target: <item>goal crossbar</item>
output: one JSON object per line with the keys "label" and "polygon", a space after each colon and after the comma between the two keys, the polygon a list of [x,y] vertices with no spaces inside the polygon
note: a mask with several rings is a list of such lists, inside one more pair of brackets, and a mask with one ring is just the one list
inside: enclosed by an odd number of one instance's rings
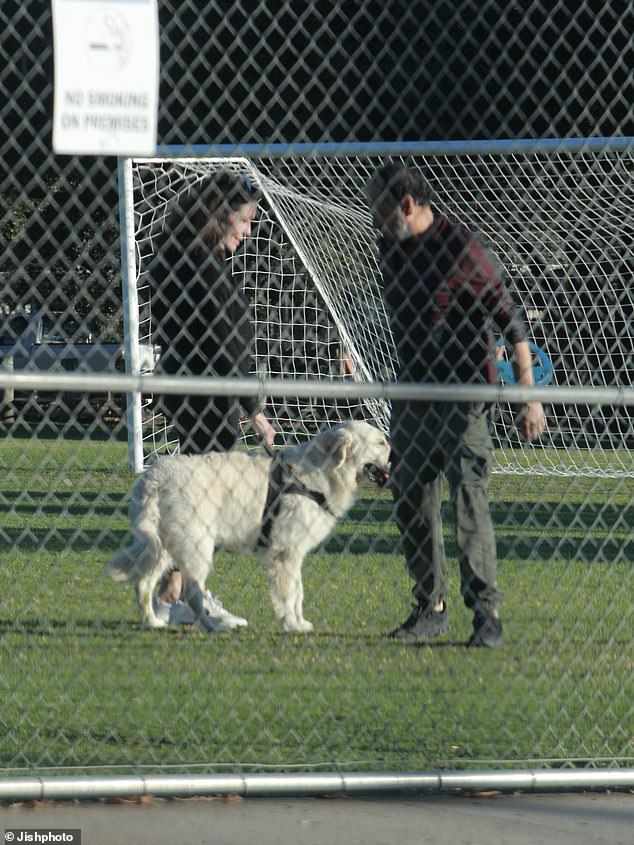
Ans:
{"label": "goal crossbar", "polygon": [[[495,471],[561,472],[563,467],[582,474],[631,471],[632,417],[628,404],[613,399],[631,386],[633,337],[632,250],[634,236],[629,209],[634,199],[634,138],[439,143],[243,146],[238,157],[225,146],[161,148],[158,157],[122,161],[121,170],[127,313],[139,315],[135,342],[151,343],[151,285],[146,266],[178,194],[221,168],[250,176],[263,193],[262,212],[247,250],[232,261],[232,269],[251,301],[256,338],[256,375],[262,380],[315,381],[314,401],[284,399],[271,407],[285,438],[308,433],[346,413],[361,414],[387,429],[390,401],[381,396],[340,405],[338,385],[392,382],[397,365],[381,289],[373,229],[362,189],[374,168],[388,156],[421,168],[434,184],[438,208],[480,232],[507,271],[512,290],[522,305],[533,340],[545,348],[555,364],[555,385],[589,390],[568,402],[555,393],[549,408],[549,432],[539,445],[525,446],[515,430],[508,400],[500,394],[494,432],[501,457]],[[170,430],[162,423],[153,431],[151,407],[131,422],[144,429],[131,434],[141,446],[144,462],[165,448]],[[332,385],[330,402],[316,386]]]}

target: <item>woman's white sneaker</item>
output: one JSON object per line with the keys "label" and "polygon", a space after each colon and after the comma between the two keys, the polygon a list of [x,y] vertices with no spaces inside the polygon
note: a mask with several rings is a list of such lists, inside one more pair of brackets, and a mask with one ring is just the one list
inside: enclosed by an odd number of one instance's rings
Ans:
{"label": "woman's white sneaker", "polygon": [[[205,629],[218,632],[235,629],[239,627],[245,627],[249,624],[246,619],[236,616],[224,608],[220,600],[207,591],[203,599],[203,604],[207,617]],[[155,616],[166,624],[177,625],[193,624],[196,620],[194,614],[189,605],[180,600],[170,604],[162,601],[157,594],[152,602]]]}
{"label": "woman's white sneaker", "polygon": [[213,618],[221,621],[231,629],[248,626],[248,620],[233,614],[223,607],[222,603],[218,598],[213,596],[210,591],[207,591],[204,597],[203,604],[209,616]]}

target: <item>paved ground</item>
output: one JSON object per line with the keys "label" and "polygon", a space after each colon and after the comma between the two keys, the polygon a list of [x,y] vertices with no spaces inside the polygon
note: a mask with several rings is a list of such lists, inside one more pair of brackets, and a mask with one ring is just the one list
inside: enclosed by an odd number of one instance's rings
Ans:
{"label": "paved ground", "polygon": [[[504,795],[476,798],[441,796],[436,797],[297,799],[195,799],[112,804],[90,803],[40,803],[31,807],[20,805],[0,807],[0,837],[9,829],[80,828],[82,845],[543,845],[634,845],[634,794],[582,794]],[[14,843],[20,845],[28,840],[17,832]]]}

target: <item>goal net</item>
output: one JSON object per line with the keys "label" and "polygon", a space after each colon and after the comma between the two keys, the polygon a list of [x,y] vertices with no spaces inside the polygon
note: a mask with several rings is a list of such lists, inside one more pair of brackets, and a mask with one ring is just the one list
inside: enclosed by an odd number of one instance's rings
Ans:
{"label": "goal net", "polygon": [[[221,168],[251,177],[264,195],[259,216],[245,250],[231,258],[232,272],[249,297],[256,337],[255,376],[286,380],[290,386],[282,399],[266,398],[267,412],[287,441],[312,433],[320,427],[351,416],[365,418],[387,430],[389,418],[387,401],[354,399],[354,382],[394,380],[396,367],[394,346],[383,301],[374,232],[362,187],[382,160],[380,156],[299,156],[274,159],[168,157],[125,161],[126,286],[133,295],[138,343],[152,344],[150,262],[163,236],[170,211],[183,194]],[[634,227],[631,221],[634,164],[632,151],[567,151],[564,141],[555,152],[453,152],[404,156],[407,165],[420,167],[435,187],[435,207],[479,232],[505,268],[512,292],[521,306],[534,343],[550,357],[556,386],[632,386],[634,337],[632,284]],[[550,427],[538,444],[526,445],[515,430],[511,408],[500,404],[495,416],[496,471],[599,475],[631,473],[632,409],[590,405],[553,404],[546,409]],[[139,430],[130,435],[142,439],[144,461],[176,445],[164,420],[153,412],[151,397],[146,397]],[[314,379],[319,388],[313,399],[293,398],[292,380]],[[350,399],[334,401],[323,388],[335,383],[350,384]]]}

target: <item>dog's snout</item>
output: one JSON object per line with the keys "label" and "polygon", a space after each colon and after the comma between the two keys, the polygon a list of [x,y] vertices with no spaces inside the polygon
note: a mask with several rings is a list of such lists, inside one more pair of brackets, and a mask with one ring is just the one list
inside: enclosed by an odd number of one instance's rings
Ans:
{"label": "dog's snout", "polygon": [[369,463],[364,466],[364,473],[368,479],[370,481],[380,487],[382,487],[389,481],[389,469],[386,467],[379,466],[373,463]]}

